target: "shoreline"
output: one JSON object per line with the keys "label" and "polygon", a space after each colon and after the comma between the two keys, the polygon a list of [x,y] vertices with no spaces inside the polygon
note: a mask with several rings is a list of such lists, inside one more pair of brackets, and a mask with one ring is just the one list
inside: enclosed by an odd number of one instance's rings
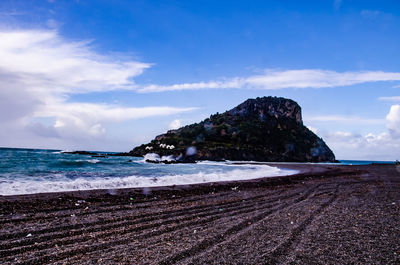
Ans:
{"label": "shoreline", "polygon": [[400,249],[397,242],[400,231],[400,173],[396,166],[385,164],[361,166],[299,165],[288,165],[288,169],[297,169],[301,173],[285,177],[266,178],[242,181],[233,181],[140,189],[96,190],[24,195],[0,196],[0,264],[30,264],[35,263],[70,264],[117,263],[146,264],[218,264],[222,263],[235,264],[249,263],[254,264],[333,264],[392,264],[400,262]]}
{"label": "shoreline", "polygon": [[[203,161],[196,164],[200,166],[215,166],[226,168],[231,170],[215,171],[207,172],[207,169],[203,169],[199,167],[197,171],[189,173],[181,173],[173,167],[165,170],[171,172],[164,175],[144,176],[135,174],[117,177],[106,177],[108,176],[85,178],[87,177],[78,177],[74,179],[63,179],[51,181],[47,180],[39,181],[26,181],[22,178],[21,180],[18,179],[11,183],[4,183],[0,190],[0,196],[28,195],[35,194],[95,190],[113,190],[137,188],[155,188],[171,186],[188,185],[194,185],[206,183],[212,183],[228,181],[239,181],[250,180],[260,178],[286,176],[297,174],[298,170],[290,170],[280,166],[272,166],[265,163],[238,162],[236,163],[220,163],[212,161]],[[164,171],[163,166],[159,167],[160,172]]]}
{"label": "shoreline", "polygon": [[[24,194],[0,195],[0,203],[7,201],[11,201],[53,198],[66,195],[72,197],[83,198],[94,197],[103,195],[108,196],[113,196],[131,193],[138,194],[143,193],[143,189],[149,189],[153,192],[165,192],[198,189],[202,189],[208,187],[216,187],[231,186],[237,184],[247,185],[248,184],[253,185],[259,182],[275,184],[276,183],[285,183],[292,180],[301,178],[308,174],[321,174],[324,172],[331,171],[332,169],[331,165],[325,164],[288,163],[283,164],[274,162],[258,162],[254,163],[250,162],[239,162],[236,164],[245,165],[265,165],[278,168],[281,170],[288,170],[297,171],[296,173],[288,175],[276,176],[268,176],[251,179],[247,179],[223,181],[218,181],[198,183],[174,185],[165,185],[145,187],[114,188],[100,189],[74,190],[66,191],[44,192]],[[311,164],[313,167],[309,168]],[[334,165],[335,167],[340,165]]]}

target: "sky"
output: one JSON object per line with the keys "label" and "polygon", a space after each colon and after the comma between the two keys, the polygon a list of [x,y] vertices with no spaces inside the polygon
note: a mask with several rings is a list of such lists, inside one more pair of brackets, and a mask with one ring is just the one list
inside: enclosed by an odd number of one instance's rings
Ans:
{"label": "sky", "polygon": [[384,160],[400,159],[400,20],[400,1],[337,0],[315,1],[183,1],[29,0],[1,0],[0,6],[0,146],[76,150],[130,151],[134,146],[147,142],[168,130],[203,120],[212,114],[229,110],[249,98],[275,96],[293,99],[301,106],[304,124],[324,140],[339,159]]}

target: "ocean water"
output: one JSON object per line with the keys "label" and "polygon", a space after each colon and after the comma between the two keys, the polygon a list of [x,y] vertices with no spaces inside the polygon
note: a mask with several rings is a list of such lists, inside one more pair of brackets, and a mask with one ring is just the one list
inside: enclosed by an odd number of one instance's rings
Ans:
{"label": "ocean water", "polygon": [[214,162],[206,161],[193,164],[154,164],[145,162],[143,158],[110,156],[106,158],[64,153],[59,150],[24,149],[0,148],[0,195],[30,194],[36,193],[81,190],[144,187],[191,184],[220,181],[252,179],[264,177],[270,177],[296,174],[295,170],[287,170],[260,164],[245,164],[239,165],[228,162]]}
{"label": "ocean water", "polygon": [[358,160],[339,160],[340,164],[347,165],[362,165],[379,164],[395,164],[395,161],[376,161]]}

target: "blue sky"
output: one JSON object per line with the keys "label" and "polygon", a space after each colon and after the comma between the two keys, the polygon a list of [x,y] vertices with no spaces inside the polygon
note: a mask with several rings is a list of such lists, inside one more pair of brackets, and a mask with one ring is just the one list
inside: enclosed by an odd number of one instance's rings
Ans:
{"label": "blue sky", "polygon": [[261,96],[283,96],[297,101],[302,106],[304,123],[325,140],[339,159],[363,159],[392,160],[400,158],[400,52],[400,3],[396,1],[246,1],[91,1],[84,0],[66,1],[5,1],[0,2],[0,59],[0,123],[4,129],[0,133],[0,146],[126,151],[171,128],[199,121],[216,112],[223,112],[250,98]]}

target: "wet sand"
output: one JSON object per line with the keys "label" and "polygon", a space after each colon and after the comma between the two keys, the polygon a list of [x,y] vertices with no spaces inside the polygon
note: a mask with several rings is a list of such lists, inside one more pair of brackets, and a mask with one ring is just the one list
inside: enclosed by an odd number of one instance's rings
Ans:
{"label": "wet sand", "polygon": [[266,178],[254,180],[144,189],[103,190],[12,196],[0,196],[0,264],[7,264],[229,264],[400,264],[400,174],[394,165],[344,166],[294,164],[280,165],[280,167],[300,170],[299,174],[287,177]]}

